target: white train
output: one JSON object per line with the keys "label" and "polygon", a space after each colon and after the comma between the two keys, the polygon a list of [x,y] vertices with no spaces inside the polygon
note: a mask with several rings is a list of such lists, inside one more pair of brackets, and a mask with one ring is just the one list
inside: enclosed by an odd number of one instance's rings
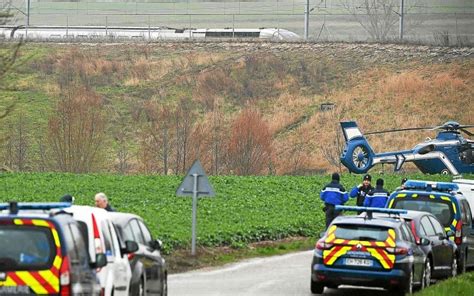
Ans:
{"label": "white train", "polygon": [[51,41],[58,40],[81,40],[83,41],[90,40],[180,40],[207,39],[205,40],[220,39],[255,39],[275,41],[301,41],[300,36],[295,33],[285,29],[273,28],[249,29],[234,29],[230,28],[220,29],[180,29],[156,27],[151,28],[145,27],[105,27],[83,26],[66,27],[54,26],[37,26],[25,28],[21,26],[19,27],[0,27],[0,38],[11,39],[21,38],[32,40],[47,40]]}

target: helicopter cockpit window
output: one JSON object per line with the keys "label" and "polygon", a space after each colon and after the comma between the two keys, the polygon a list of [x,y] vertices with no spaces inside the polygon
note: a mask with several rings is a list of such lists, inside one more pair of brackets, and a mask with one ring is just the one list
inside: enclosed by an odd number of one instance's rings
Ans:
{"label": "helicopter cockpit window", "polygon": [[467,144],[462,145],[460,150],[461,150],[459,155],[462,162],[466,164],[474,164],[474,148],[469,143],[465,143]]}

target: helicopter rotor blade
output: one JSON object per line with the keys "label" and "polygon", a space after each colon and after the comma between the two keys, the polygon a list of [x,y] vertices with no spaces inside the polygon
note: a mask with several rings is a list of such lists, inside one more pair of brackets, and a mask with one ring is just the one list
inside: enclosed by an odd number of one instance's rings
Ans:
{"label": "helicopter rotor blade", "polygon": [[460,130],[469,136],[474,136],[474,133],[471,132],[464,128],[459,128],[459,130]]}
{"label": "helicopter rotor blade", "polygon": [[364,135],[379,134],[395,132],[407,131],[424,130],[430,130],[438,128],[439,127],[414,127],[416,128],[411,128],[395,129],[385,130],[370,132],[364,133]]}

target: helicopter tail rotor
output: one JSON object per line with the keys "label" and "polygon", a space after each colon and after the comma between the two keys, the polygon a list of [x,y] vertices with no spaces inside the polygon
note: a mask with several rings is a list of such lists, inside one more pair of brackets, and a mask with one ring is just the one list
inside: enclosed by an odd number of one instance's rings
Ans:
{"label": "helicopter tail rotor", "polygon": [[346,142],[346,146],[340,158],[343,165],[345,165],[351,172],[358,173],[362,174],[367,172],[373,165],[374,152],[373,151],[365,137],[362,134],[355,122],[351,121],[352,122],[341,122],[341,126],[343,131]]}

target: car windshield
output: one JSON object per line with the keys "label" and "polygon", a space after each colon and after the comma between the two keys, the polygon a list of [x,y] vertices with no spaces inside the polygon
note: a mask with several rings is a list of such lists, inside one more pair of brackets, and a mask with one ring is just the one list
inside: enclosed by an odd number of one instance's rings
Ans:
{"label": "car windshield", "polygon": [[386,227],[376,226],[356,225],[338,224],[335,233],[335,237],[339,239],[355,240],[372,241],[385,241],[388,237],[388,232],[389,228]]}
{"label": "car windshield", "polygon": [[8,225],[0,225],[0,242],[2,242],[0,249],[0,271],[15,270],[24,270],[45,269],[49,268],[55,255],[55,249],[52,244],[53,238],[50,229],[45,227]]}
{"label": "car windshield", "polygon": [[392,208],[398,209],[402,209],[418,211],[422,211],[432,213],[441,223],[445,227],[449,227],[451,224],[454,217],[454,214],[452,210],[452,205],[450,201],[439,199],[433,199],[426,196],[420,196],[415,199],[406,198],[400,199],[395,199],[394,204]]}

